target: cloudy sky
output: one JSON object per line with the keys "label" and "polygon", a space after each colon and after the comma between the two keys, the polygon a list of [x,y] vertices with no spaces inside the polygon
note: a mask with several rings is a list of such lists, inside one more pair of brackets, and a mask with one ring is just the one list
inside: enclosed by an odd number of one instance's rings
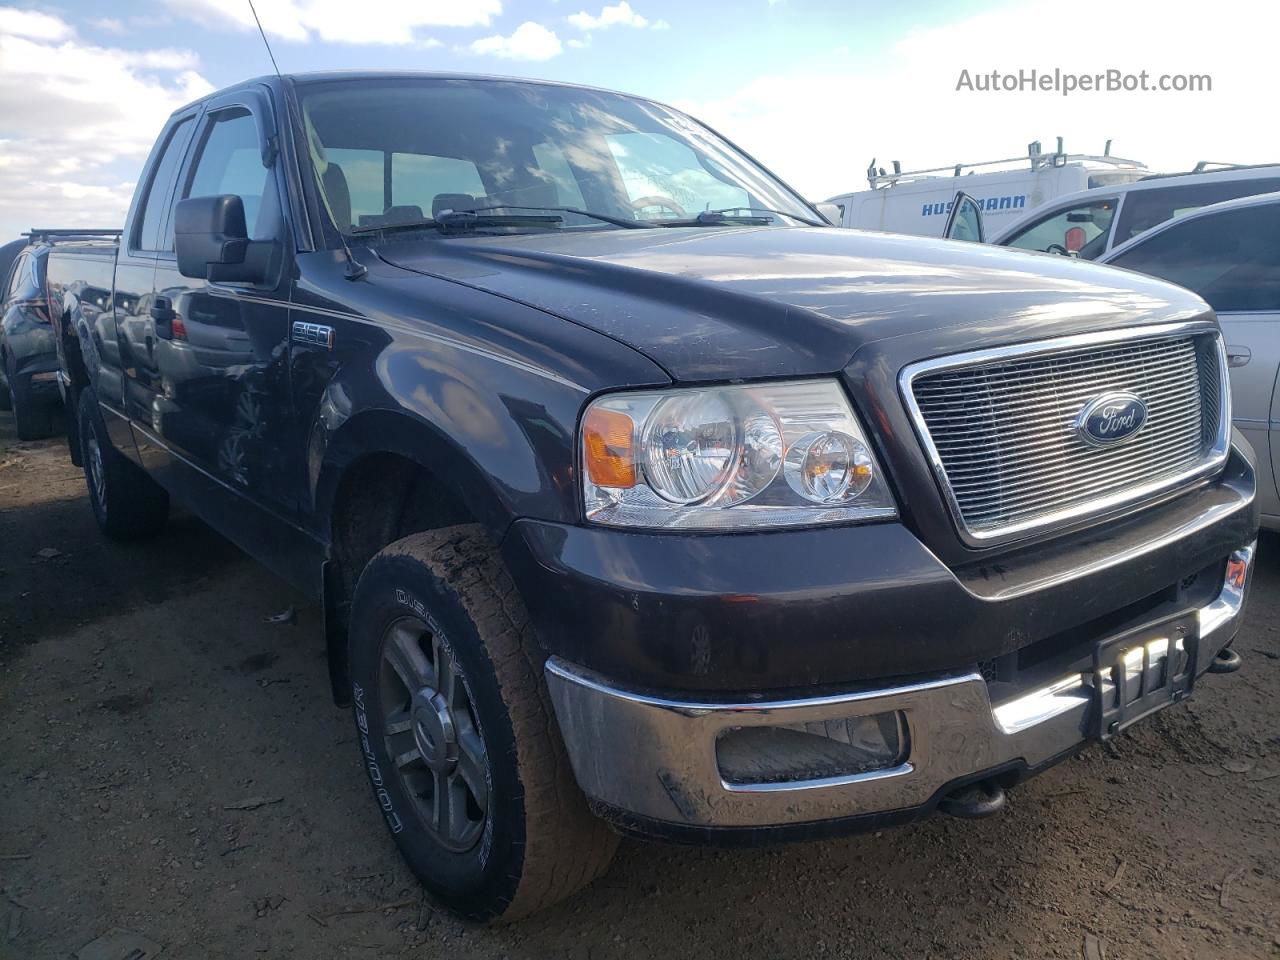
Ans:
{"label": "cloudy sky", "polygon": [[[621,0],[255,0],[282,71],[380,67],[487,73],[581,82],[642,94],[682,107],[709,122],[813,199],[864,187],[867,161],[899,159],[910,169],[1016,155],[1031,141],[1064,136],[1071,151],[1098,152],[1112,138],[1115,152],[1163,170],[1184,169],[1201,160],[1256,162],[1280,160],[1280,126],[1275,121],[1274,37],[1280,36],[1280,4],[1273,0],[1111,1],[1101,5],[1070,5],[1056,0],[884,3],[863,0]],[[217,87],[271,71],[245,0],[155,0],[151,2],[66,0],[0,5],[0,239],[35,225],[118,226],[152,139],[170,110]],[[956,89],[960,75],[1033,69],[1088,74],[1113,69],[1136,74],[1208,74],[1213,80],[1209,92],[985,93]]]}

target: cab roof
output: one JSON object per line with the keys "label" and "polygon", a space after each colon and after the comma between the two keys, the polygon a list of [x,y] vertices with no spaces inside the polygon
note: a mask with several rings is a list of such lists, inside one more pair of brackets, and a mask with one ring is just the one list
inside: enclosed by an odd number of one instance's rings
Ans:
{"label": "cab roof", "polygon": [[300,85],[329,82],[371,80],[377,81],[400,80],[454,80],[472,82],[494,82],[567,88],[611,94],[649,102],[656,102],[648,98],[610,89],[581,84],[532,78],[450,72],[410,71],[333,70],[329,71],[311,71],[263,75],[246,79],[211,92],[178,108],[173,114],[181,113],[203,102],[230,92],[258,85],[274,87],[284,82]]}

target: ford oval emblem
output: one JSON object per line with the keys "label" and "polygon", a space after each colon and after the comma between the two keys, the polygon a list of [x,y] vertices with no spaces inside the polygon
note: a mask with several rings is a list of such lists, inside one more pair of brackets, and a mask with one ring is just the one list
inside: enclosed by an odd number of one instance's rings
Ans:
{"label": "ford oval emblem", "polygon": [[1148,410],[1144,401],[1133,393],[1117,392],[1102,395],[1090,401],[1081,411],[1077,418],[1076,429],[1082,440],[1093,446],[1109,446],[1123,441],[1137,434],[1147,422]]}

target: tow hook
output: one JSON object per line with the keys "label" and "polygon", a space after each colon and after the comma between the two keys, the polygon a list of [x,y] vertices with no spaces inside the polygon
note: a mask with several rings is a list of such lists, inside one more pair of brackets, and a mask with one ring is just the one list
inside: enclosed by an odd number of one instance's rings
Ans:
{"label": "tow hook", "polygon": [[1004,788],[992,781],[981,781],[958,789],[946,795],[939,803],[939,808],[945,813],[959,818],[974,819],[991,816],[1002,811],[1007,806],[1007,795]]}
{"label": "tow hook", "polygon": [[1242,666],[1242,657],[1236,652],[1229,648],[1224,648],[1218,652],[1208,668],[1210,673],[1224,674],[1236,672]]}

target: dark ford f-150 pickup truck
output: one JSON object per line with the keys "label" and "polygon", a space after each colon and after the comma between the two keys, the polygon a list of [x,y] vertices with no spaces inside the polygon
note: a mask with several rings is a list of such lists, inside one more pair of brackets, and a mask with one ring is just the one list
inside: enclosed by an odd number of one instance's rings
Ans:
{"label": "dark ford f-150 pickup truck", "polygon": [[162,525],[171,496],[323,604],[334,697],[351,705],[376,803],[407,862],[441,900],[473,918],[518,917],[567,895],[605,870],[620,831],[687,841],[754,842],[901,822],[939,809],[970,816],[997,811],[1015,782],[1187,695],[1205,671],[1229,672],[1259,524],[1249,446],[1231,431],[1226,358],[1215,317],[1195,295],[1150,278],[1080,262],[970,244],[830,229],[796,193],[707,127],[657,102],[572,86],[478,78],[371,74],[270,77],[216,93],[173,114],[147,163],[120,242],[59,243],[48,263],[72,438],[98,522],[109,537],[139,538]]}

